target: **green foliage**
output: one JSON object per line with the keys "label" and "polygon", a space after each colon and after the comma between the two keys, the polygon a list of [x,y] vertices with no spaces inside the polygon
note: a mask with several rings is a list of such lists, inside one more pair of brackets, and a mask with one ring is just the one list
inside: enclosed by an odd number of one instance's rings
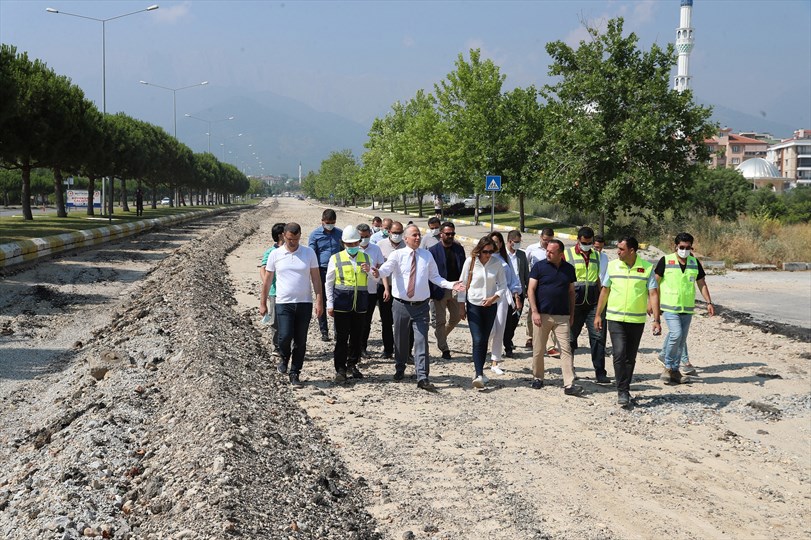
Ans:
{"label": "green foliage", "polygon": [[329,157],[322,161],[319,172],[315,177],[315,197],[322,199],[329,199],[346,201],[357,196],[355,185],[359,171],[359,166],[355,158],[350,150],[343,150],[339,152],[332,152]]}
{"label": "green foliage", "polygon": [[747,204],[747,213],[753,217],[763,219],[778,219],[787,213],[787,208],[782,198],[769,187],[763,187],[755,191],[750,192]]}
{"label": "green foliage", "polygon": [[719,169],[713,169],[705,168],[698,173],[690,198],[692,207],[702,211],[709,216],[716,216],[723,220],[734,220],[747,209],[747,203],[752,192],[752,185],[736,170],[723,168]]}
{"label": "green foliage", "polygon": [[608,20],[606,33],[588,27],[591,40],[582,42],[576,50],[559,41],[547,44],[547,51],[553,59],[549,74],[560,79],[556,84],[544,87],[548,102],[545,129],[545,149],[540,190],[542,194],[565,205],[578,207],[585,211],[604,212],[609,220],[621,211],[632,211],[642,208],[659,211],[669,208],[674,200],[684,200],[691,189],[696,172],[707,159],[708,150],[701,142],[716,129],[709,123],[710,109],[694,105],[691,92],[678,93],[670,89],[670,73],[676,58],[671,44],[664,50],[654,44],[649,51],[639,51],[636,34],[622,35],[623,19]]}
{"label": "green foliage", "polygon": [[784,216],[784,222],[789,223],[797,223],[801,222],[808,223],[811,219],[811,186],[801,186],[793,189],[784,194],[784,202],[787,208],[787,212]]}

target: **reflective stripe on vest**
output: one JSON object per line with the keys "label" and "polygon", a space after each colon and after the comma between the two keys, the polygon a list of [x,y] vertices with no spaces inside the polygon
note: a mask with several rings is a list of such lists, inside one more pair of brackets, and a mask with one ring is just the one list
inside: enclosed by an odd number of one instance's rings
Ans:
{"label": "reflective stripe on vest", "polygon": [[662,311],[677,313],[693,314],[695,303],[695,287],[698,274],[698,263],[694,256],[688,256],[683,273],[676,252],[665,257],[665,269],[659,285],[660,289],[660,307]]}
{"label": "reflective stripe on vest", "polygon": [[620,322],[639,323],[645,323],[647,314],[648,292],[647,284],[654,266],[637,255],[635,265],[630,268],[619,259],[610,262],[608,266],[608,274],[610,282],[610,291],[607,304],[606,319]]}
{"label": "reflective stripe on vest", "polygon": [[350,255],[344,250],[334,255],[335,279],[333,290],[333,309],[338,312],[365,312],[368,307],[368,278],[366,273],[361,270],[360,265],[364,263],[369,263],[369,258],[365,253],[358,251],[355,265]]}
{"label": "reflective stripe on vest", "polygon": [[576,303],[579,305],[585,303],[591,288],[598,288],[600,271],[599,264],[599,255],[593,250],[589,252],[589,263],[587,266],[581,254],[577,254],[574,247],[569,247],[564,251],[566,261],[574,266],[576,277],[575,288],[577,292],[577,298]]}

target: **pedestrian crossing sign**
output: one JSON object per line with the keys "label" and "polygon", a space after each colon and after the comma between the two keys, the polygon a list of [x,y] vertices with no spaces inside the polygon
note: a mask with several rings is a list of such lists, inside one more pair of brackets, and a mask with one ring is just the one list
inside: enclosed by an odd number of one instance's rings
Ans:
{"label": "pedestrian crossing sign", "polygon": [[502,181],[501,176],[495,175],[486,176],[485,189],[486,191],[499,192],[502,190]]}

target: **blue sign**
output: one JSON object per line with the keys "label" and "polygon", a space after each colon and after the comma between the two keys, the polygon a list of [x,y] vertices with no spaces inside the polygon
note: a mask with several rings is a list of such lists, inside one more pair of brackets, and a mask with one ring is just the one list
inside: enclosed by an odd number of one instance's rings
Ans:
{"label": "blue sign", "polygon": [[502,181],[501,176],[495,175],[486,176],[485,190],[489,192],[500,192],[502,189]]}

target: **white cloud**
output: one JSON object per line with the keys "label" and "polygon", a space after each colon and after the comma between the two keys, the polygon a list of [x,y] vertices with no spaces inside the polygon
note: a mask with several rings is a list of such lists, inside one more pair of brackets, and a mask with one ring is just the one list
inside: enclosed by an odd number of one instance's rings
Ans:
{"label": "white cloud", "polygon": [[634,8],[631,17],[632,22],[637,25],[651,22],[653,19],[656,2],[653,0],[643,0],[634,4]]}
{"label": "white cloud", "polygon": [[581,25],[573,29],[567,34],[563,40],[568,46],[575,48],[579,45],[581,41],[589,42],[589,34],[585,26]]}
{"label": "white cloud", "polygon": [[173,23],[187,16],[190,12],[191,2],[187,1],[167,8],[161,7],[155,11],[155,16],[160,22]]}
{"label": "white cloud", "polygon": [[413,37],[409,35],[407,35],[403,37],[402,43],[404,47],[409,48],[413,47],[415,45],[415,41]]}

